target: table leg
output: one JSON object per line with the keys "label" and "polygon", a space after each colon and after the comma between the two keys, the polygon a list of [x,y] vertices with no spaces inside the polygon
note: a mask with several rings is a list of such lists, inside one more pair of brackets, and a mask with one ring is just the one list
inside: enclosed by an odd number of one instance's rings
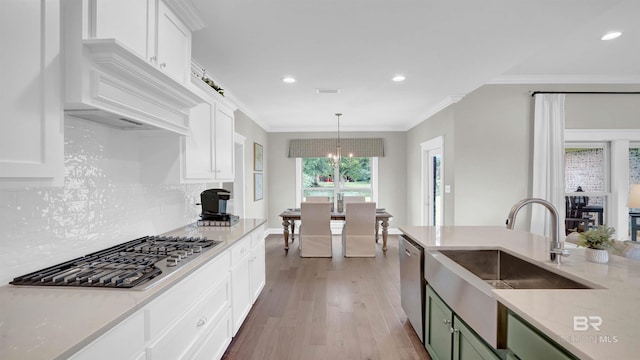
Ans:
{"label": "table leg", "polygon": [[284,218],[282,223],[283,227],[284,242],[285,248],[284,246],[285,251],[288,251],[289,247],[289,227],[290,223],[289,220],[285,219]]}
{"label": "table leg", "polygon": [[383,245],[382,249],[386,254],[387,248],[387,244],[388,228],[389,222],[388,224],[388,219],[384,219],[383,221],[382,219],[382,231]]}
{"label": "table leg", "polygon": [[295,239],[295,220],[292,220],[291,223],[291,242],[293,243]]}
{"label": "table leg", "polygon": [[377,220],[376,220],[375,237],[375,242],[378,243],[379,231],[380,222]]}

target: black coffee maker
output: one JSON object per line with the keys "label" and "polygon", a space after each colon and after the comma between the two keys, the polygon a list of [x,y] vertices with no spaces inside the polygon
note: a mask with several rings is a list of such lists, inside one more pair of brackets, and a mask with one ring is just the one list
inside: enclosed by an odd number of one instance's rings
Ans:
{"label": "black coffee maker", "polygon": [[202,226],[230,226],[238,223],[240,217],[227,213],[227,202],[231,197],[231,192],[224,189],[209,189],[201,192],[201,200],[202,212],[198,224]]}

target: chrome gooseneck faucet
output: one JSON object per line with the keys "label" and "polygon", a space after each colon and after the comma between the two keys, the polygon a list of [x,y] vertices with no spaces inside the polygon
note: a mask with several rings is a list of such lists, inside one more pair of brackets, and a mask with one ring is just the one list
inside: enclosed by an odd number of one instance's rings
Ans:
{"label": "chrome gooseneck faucet", "polygon": [[549,202],[543,199],[537,198],[527,198],[522,200],[521,200],[512,207],[509,213],[506,225],[507,229],[513,229],[515,224],[516,216],[520,209],[526,205],[535,203],[540,204],[549,210],[552,216],[552,238],[550,244],[550,260],[560,264],[561,262],[561,256],[569,256],[569,251],[562,246],[564,245],[560,242],[558,222],[559,224],[559,216],[555,207]]}

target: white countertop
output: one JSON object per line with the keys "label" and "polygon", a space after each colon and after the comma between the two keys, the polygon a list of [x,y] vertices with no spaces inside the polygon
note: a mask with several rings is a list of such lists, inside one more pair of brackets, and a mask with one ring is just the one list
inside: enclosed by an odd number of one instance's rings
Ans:
{"label": "white countertop", "polygon": [[[499,289],[491,290],[496,299],[572,353],[582,359],[627,359],[638,358],[640,349],[640,262],[610,254],[608,265],[585,262],[583,248],[572,249],[569,257],[563,257],[561,266],[549,262],[548,248],[549,240],[544,237],[517,230],[508,230],[502,227],[401,227],[400,230],[428,250],[434,250],[446,248],[501,248],[528,258],[539,265],[553,267],[571,278],[579,278],[603,287],[603,289],[518,290]],[[598,316],[603,320],[599,330],[574,331],[574,316]]]}
{"label": "white countertop", "polygon": [[7,285],[0,287],[0,359],[6,360],[49,359],[64,359],[76,352],[122,321],[176,283],[213,258],[265,222],[265,219],[241,219],[239,223],[231,227],[198,227],[193,224],[170,231],[165,235],[180,236],[205,236],[209,239],[218,240],[224,242],[189,262],[172,276],[146,290],[104,289],[69,287],[27,287]]}

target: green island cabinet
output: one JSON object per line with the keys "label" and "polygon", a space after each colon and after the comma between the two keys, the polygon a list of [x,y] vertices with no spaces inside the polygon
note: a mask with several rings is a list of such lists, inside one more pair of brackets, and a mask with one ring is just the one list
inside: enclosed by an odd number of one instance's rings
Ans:
{"label": "green island cabinet", "polygon": [[561,360],[578,359],[570,354],[559,345],[541,333],[525,321],[513,313],[509,312],[507,316],[507,346],[510,352],[507,358],[509,360],[513,359],[528,360],[546,359]]}
{"label": "green island cabinet", "polygon": [[427,286],[426,297],[425,332],[425,345],[431,357],[435,360],[497,360],[501,358],[494,353],[493,349],[488,345],[455,314],[430,286]]}

